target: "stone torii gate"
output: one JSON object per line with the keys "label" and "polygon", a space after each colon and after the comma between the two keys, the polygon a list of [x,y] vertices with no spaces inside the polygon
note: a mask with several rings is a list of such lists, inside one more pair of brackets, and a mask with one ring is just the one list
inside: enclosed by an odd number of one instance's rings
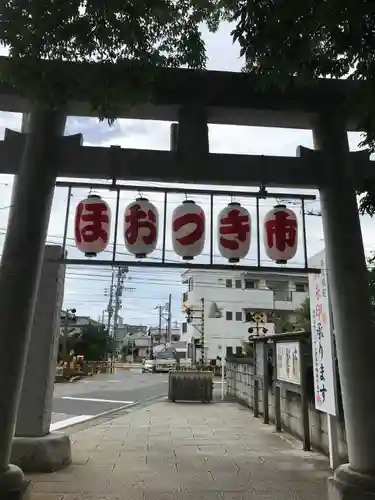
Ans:
{"label": "stone torii gate", "polygon": [[[82,147],[80,136],[63,137],[66,119],[68,115],[95,116],[82,96],[62,109],[52,110],[17,93],[17,89],[0,88],[0,110],[26,113],[28,118],[22,133],[8,132],[0,147],[0,172],[18,175],[13,192],[8,228],[1,261],[0,286],[0,387],[2,398],[0,414],[0,495],[1,499],[22,498],[25,483],[22,471],[9,463],[29,339],[55,183],[58,176],[208,184],[281,186],[319,189],[320,195],[335,330],[348,445],[349,464],[339,467],[330,481],[331,499],[346,498],[366,499],[375,497],[375,393],[373,389],[375,349],[375,341],[365,259],[355,192],[364,180],[375,179],[373,168],[367,153],[349,153],[347,130],[356,130],[359,120],[356,106],[365,84],[347,81],[321,80],[305,86],[295,85],[288,90],[260,92],[256,81],[250,75],[218,72],[196,72],[188,70],[160,70],[151,85],[152,102],[129,108],[125,104],[118,111],[118,117],[178,121],[177,152],[150,151],[110,148]],[[315,150],[300,149],[297,158],[280,158],[260,156],[209,154],[207,123],[313,129]],[[101,65],[79,65],[94,83]],[[68,76],[76,71],[76,65],[63,63]],[[120,80],[128,77],[123,70]],[[74,86],[69,95],[75,95]]]}

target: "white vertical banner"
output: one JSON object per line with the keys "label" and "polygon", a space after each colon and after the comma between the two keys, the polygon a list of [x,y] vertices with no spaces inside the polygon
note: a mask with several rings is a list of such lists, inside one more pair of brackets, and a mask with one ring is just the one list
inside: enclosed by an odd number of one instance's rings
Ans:
{"label": "white vertical banner", "polygon": [[326,263],[324,251],[318,255],[316,259],[313,258],[309,263],[321,269],[321,274],[309,274],[309,287],[310,303],[312,347],[314,376],[315,408],[330,415],[336,415],[336,394],[335,369],[333,355],[333,339],[332,324],[328,291]]}

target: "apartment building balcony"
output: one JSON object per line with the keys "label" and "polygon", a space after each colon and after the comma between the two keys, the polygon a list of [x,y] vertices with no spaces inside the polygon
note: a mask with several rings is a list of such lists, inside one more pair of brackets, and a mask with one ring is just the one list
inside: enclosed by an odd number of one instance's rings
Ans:
{"label": "apartment building balcony", "polygon": [[278,310],[293,311],[300,306],[304,299],[308,296],[308,292],[302,292],[283,290],[279,291],[267,290],[255,290],[217,289],[204,288],[194,290],[190,292],[186,292],[182,294],[182,304],[187,304],[195,309],[200,309],[201,298],[204,298],[208,305],[213,300],[221,307],[227,307],[230,303],[249,309],[254,308],[264,310]]}
{"label": "apartment building balcony", "polygon": [[308,292],[286,291],[274,291],[274,309],[276,310],[291,311],[295,311],[301,304],[305,300],[308,295]]}

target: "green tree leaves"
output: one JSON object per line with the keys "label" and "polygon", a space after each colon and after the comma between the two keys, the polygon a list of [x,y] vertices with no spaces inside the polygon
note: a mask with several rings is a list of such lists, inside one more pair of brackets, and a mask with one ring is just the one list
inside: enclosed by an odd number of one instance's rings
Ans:
{"label": "green tree leaves", "polygon": [[296,321],[294,327],[296,329],[302,329],[306,331],[310,331],[311,327],[310,318],[310,298],[309,296],[304,299],[304,300],[299,307],[295,310],[296,316]]}
{"label": "green tree leaves", "polygon": [[103,65],[99,81],[93,81],[80,72],[77,93],[82,94],[101,118],[105,117],[113,120],[116,115],[116,105],[119,101],[128,102],[130,106],[140,102],[147,102],[151,97],[149,93],[155,70],[160,67],[175,67],[204,68],[206,61],[205,47],[200,32],[200,23],[206,23],[212,30],[217,29],[222,13],[219,0],[147,0],[143,1],[125,0],[29,0],[6,0],[0,25],[0,43],[10,48],[11,60],[1,68],[0,81],[33,98],[41,99],[50,105],[59,106],[75,96],[68,95],[67,86],[62,72],[50,70],[46,76],[38,69],[40,60],[82,62],[122,63],[127,68],[132,63],[143,70],[142,77],[131,79],[119,92],[118,85],[114,87],[109,66]]}
{"label": "green tree leaves", "polygon": [[107,330],[101,325],[98,326],[93,324],[90,324],[82,328],[82,332],[80,335],[69,338],[68,343],[69,350],[74,350],[75,354],[84,356],[85,361],[97,361],[106,360],[108,356],[115,352],[115,346],[112,338],[108,334]]}
{"label": "green tree leaves", "polygon": [[199,24],[207,22],[211,29],[217,28],[219,17],[218,3],[214,0],[189,1],[183,0],[148,0],[144,1],[100,0],[8,0],[5,4],[0,34],[1,42],[10,47],[12,57],[30,57],[75,61],[115,62],[122,59],[132,59],[145,63],[173,67],[184,65],[188,60],[192,67],[203,67],[205,62],[204,46],[199,31]]}
{"label": "green tree leaves", "polygon": [[[369,85],[360,102],[356,103],[362,119],[361,129],[365,130],[364,141],[360,144],[375,152],[375,2],[363,0],[223,0],[227,7],[231,12],[231,19],[237,24],[232,33],[234,38],[240,44],[241,52],[245,59],[245,70],[259,76],[263,88],[273,84],[283,88],[291,84],[292,78],[307,81],[318,77],[348,78],[368,81]],[[362,212],[373,215],[375,208],[375,185],[367,185],[359,194],[366,193],[361,206]]]}

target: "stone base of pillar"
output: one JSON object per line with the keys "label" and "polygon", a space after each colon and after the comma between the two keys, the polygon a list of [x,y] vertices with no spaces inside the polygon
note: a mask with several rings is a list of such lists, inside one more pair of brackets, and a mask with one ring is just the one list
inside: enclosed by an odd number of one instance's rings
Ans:
{"label": "stone base of pillar", "polygon": [[31,496],[31,492],[30,481],[25,479],[24,475],[21,469],[14,465],[9,465],[8,469],[4,473],[0,474],[0,496],[1,500],[29,500]]}
{"label": "stone base of pillar", "polygon": [[13,439],[11,455],[11,463],[16,465],[21,468],[24,472],[52,472],[68,466],[71,462],[71,446],[69,436],[56,433],[52,433],[42,437],[16,437]]}
{"label": "stone base of pillar", "polygon": [[333,477],[329,478],[328,482],[329,500],[375,500],[375,475],[367,475],[359,473],[350,469],[349,464],[345,464],[340,466],[336,469]]}

